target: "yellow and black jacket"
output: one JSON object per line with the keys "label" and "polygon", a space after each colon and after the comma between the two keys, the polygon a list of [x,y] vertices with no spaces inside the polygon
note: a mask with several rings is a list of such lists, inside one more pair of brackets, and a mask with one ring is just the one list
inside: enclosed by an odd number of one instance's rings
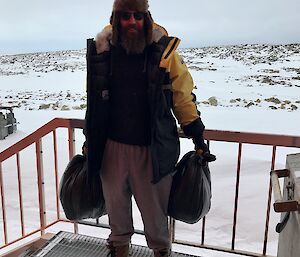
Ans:
{"label": "yellow and black jacket", "polygon": [[[147,69],[148,91],[148,97],[150,108],[150,112],[151,142],[150,146],[153,163],[153,183],[157,183],[162,177],[173,172],[174,168],[179,156],[179,139],[177,129],[176,121],[172,113],[172,110],[179,124],[183,127],[185,134],[190,137],[195,137],[197,133],[202,135],[204,128],[199,116],[196,106],[194,102],[195,98],[192,92],[194,86],[192,78],[186,66],[176,51],[180,41],[177,37],[168,37],[166,31],[158,25],[154,24],[153,29],[153,42],[148,48]],[[87,141],[88,151],[88,169],[90,174],[97,174],[100,168],[104,149],[109,129],[108,122],[110,106],[109,95],[109,80],[111,69],[111,49],[110,40],[112,32],[111,26],[107,26],[97,37],[97,42],[89,38],[87,49],[87,101],[86,124],[85,133]]]}

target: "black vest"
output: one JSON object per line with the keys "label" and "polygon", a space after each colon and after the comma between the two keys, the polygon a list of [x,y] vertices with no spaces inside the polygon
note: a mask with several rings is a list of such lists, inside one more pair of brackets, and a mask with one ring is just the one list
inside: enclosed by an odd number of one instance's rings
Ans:
{"label": "black vest", "polygon": [[[152,182],[156,183],[163,177],[173,172],[179,156],[179,140],[176,122],[171,110],[172,104],[172,92],[169,86],[170,82],[169,75],[165,69],[159,67],[162,56],[172,38],[163,36],[158,43],[152,43],[148,48],[148,57],[146,62],[148,91],[147,89],[147,100],[150,116],[150,146],[153,168],[153,177]],[[99,54],[96,53],[95,42],[91,39],[88,40],[87,55],[87,104],[85,133],[88,149],[87,162],[89,174],[98,174],[101,166],[106,141],[109,135],[109,120],[111,109],[109,76],[113,66],[111,61],[113,58],[110,51]]]}
{"label": "black vest", "polygon": [[147,94],[148,86],[146,66],[146,50],[141,54],[134,54],[128,55],[124,49],[120,47],[112,47],[111,51],[113,55],[110,76],[109,90],[110,104],[110,112],[108,137],[113,140],[121,143],[133,145],[147,146],[150,145],[150,112]]}

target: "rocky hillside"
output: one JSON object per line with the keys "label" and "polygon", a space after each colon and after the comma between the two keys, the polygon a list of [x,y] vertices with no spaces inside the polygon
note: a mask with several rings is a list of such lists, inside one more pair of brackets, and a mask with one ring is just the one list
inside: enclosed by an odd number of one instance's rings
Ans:
{"label": "rocky hillside", "polygon": [[[233,107],[284,109],[291,111],[297,110],[300,106],[300,44],[292,44],[288,45],[246,45],[180,49],[178,50],[191,72],[195,82],[197,96],[199,105],[206,107],[214,106]],[[85,50],[80,50],[36,53],[0,56],[0,105],[12,105],[29,110],[38,109],[53,109],[58,110],[85,109],[86,95],[83,89],[80,94],[73,92],[72,88],[84,88],[74,77],[72,87],[59,84],[62,76],[65,78],[72,77],[74,73],[81,77],[80,82],[85,80],[86,63],[85,58]],[[29,85],[40,78],[38,89],[32,89]],[[49,86],[53,81],[55,77],[55,85]],[[21,87],[11,86],[19,83]]]}

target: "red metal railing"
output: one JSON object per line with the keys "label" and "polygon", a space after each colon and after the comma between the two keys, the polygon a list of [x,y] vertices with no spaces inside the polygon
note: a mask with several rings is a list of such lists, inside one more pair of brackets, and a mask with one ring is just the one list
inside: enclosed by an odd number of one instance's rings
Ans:
{"label": "red metal railing", "polygon": [[[1,246],[0,249],[4,248],[34,234],[40,232],[42,236],[46,228],[47,228],[59,222],[64,220],[60,218],[60,209],[58,191],[59,183],[58,168],[57,145],[57,141],[56,130],[59,128],[68,128],[69,159],[71,159],[74,154],[74,129],[77,128],[82,129],[84,124],[84,120],[60,119],[54,119],[34,132],[7,149],[0,153],[0,186],[2,209],[3,236],[4,240],[4,245]],[[40,228],[29,232],[30,233],[25,233],[24,225],[22,183],[21,175],[20,158],[19,156],[21,151],[32,145],[35,144],[36,154],[36,168],[37,172],[38,194],[39,206]],[[19,201],[20,214],[21,232],[21,237],[9,242],[8,241],[6,209],[2,167],[2,163],[6,160],[14,156],[16,156]],[[56,204],[56,210],[57,220],[48,224],[46,222],[44,183],[42,139],[44,137],[52,132],[53,138],[54,168],[55,170]]]}
{"label": "red metal railing", "polygon": [[[0,248],[1,249],[13,244],[23,239],[39,232],[43,234],[46,229],[60,222],[70,222],[60,217],[60,210],[59,197],[58,193],[59,189],[57,133],[57,128],[67,128],[68,132],[68,144],[69,160],[75,155],[75,129],[82,129],[84,125],[84,121],[75,119],[62,119],[56,118],[7,149],[0,153],[0,184],[1,200],[2,220],[4,244]],[[243,146],[245,144],[250,144],[272,146],[272,158],[270,170],[274,170],[277,146],[286,147],[300,148],[300,137],[279,135],[260,134],[224,131],[213,131],[209,130],[205,132],[205,137],[208,141],[208,145],[211,141],[230,142],[238,144],[238,151],[236,177],[232,231],[231,248],[222,247],[205,244],[205,230],[206,218],[202,220],[201,242],[197,243],[175,239],[175,221],[170,219],[170,232],[173,243],[181,244],[214,250],[248,256],[266,256],[268,239],[271,199],[272,192],[271,179],[269,185],[268,198],[266,216],[264,235],[263,249],[261,253],[256,253],[249,251],[235,250],[238,206],[239,200],[241,162]],[[20,152],[34,144],[35,146],[38,193],[40,228],[29,232],[25,233],[24,223],[22,183],[21,175]],[[2,163],[16,155],[17,175],[19,199],[19,204],[21,231],[20,237],[10,241],[8,239],[6,209],[6,197],[4,187]],[[52,133],[53,140],[52,144],[53,148],[55,183],[56,220],[47,224],[46,220],[45,193],[44,183],[43,156],[42,138]],[[101,224],[97,223],[96,226],[108,228],[107,224]],[[88,222],[83,222],[82,224],[96,225]],[[77,225],[74,223],[74,230],[77,231]],[[140,230],[136,232],[142,233]]]}

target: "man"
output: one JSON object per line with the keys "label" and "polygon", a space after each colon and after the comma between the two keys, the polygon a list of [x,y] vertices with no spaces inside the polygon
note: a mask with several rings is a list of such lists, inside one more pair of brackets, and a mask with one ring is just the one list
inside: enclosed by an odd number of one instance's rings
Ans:
{"label": "man", "polygon": [[88,151],[88,164],[90,170],[100,171],[104,196],[111,232],[108,241],[111,256],[120,257],[128,257],[130,238],[134,232],[133,225],[131,199],[133,194],[142,216],[147,244],[153,251],[155,257],[161,257],[170,256],[170,245],[167,216],[168,201],[172,179],[170,175],[173,171],[179,155],[179,140],[176,123],[172,110],[185,134],[193,139],[196,149],[205,154],[206,158],[214,159],[203,140],[204,127],[194,102],[196,97],[192,94],[193,82],[185,64],[175,50],[179,46],[180,39],[167,36],[167,32],[161,27],[154,23],[148,10],[148,0],[115,0],[109,26],[105,27],[103,31],[96,36],[96,53],[90,57],[88,52],[88,106],[86,118],[86,131]]}

